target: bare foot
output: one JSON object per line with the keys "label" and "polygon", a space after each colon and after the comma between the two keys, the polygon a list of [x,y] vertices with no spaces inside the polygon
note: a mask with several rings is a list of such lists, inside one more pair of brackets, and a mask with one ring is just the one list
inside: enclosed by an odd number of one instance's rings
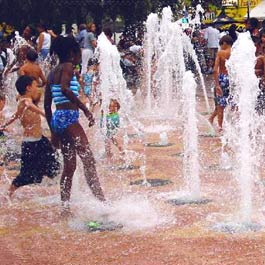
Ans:
{"label": "bare foot", "polygon": [[219,138],[221,136],[223,136],[223,129],[219,127],[217,131],[218,133]]}
{"label": "bare foot", "polygon": [[71,211],[69,202],[62,202],[61,212],[61,216],[63,219],[67,219],[73,217],[73,213]]}

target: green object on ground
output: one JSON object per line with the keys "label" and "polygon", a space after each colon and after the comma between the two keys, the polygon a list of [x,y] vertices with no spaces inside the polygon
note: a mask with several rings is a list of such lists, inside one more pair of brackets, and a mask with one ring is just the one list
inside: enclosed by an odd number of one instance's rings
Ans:
{"label": "green object on ground", "polygon": [[91,221],[87,223],[86,222],[86,226],[89,228],[98,228],[102,225],[95,221]]}
{"label": "green object on ground", "polygon": [[85,225],[87,228],[89,232],[97,232],[112,231],[120,229],[124,228],[123,227],[121,224],[118,224],[111,221],[105,222],[89,221],[90,222],[86,222]]}

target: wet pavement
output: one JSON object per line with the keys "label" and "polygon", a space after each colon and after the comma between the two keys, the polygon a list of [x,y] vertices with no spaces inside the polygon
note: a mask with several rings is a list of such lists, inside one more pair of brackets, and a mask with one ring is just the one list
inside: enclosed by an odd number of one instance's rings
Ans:
{"label": "wet pavement", "polygon": [[[59,198],[59,189],[58,178],[50,182],[45,180],[43,184],[19,189],[11,203],[5,201],[5,193],[12,179],[18,172],[17,162],[10,161],[8,165],[0,169],[1,177],[0,184],[0,264],[59,265],[164,265],[236,265],[265,264],[265,239],[263,207],[264,201],[264,175],[254,182],[253,208],[253,220],[261,225],[257,231],[218,231],[215,227],[229,220],[237,220],[240,200],[237,180],[232,171],[220,167],[221,141],[219,137],[199,137],[199,150],[201,186],[202,196],[208,203],[188,204],[171,204],[164,195],[170,192],[185,190],[186,181],[182,174],[183,150],[180,125],[170,120],[170,125],[175,129],[168,132],[168,140],[173,145],[165,147],[146,147],[146,179],[166,180],[166,185],[161,186],[133,185],[130,183],[144,179],[141,173],[143,144],[136,135],[129,140],[128,148],[134,157],[131,162],[134,167],[122,170],[117,170],[121,165],[119,158],[114,161],[115,167],[107,165],[105,158],[99,155],[103,144],[92,141],[96,132],[91,129],[88,133],[97,162],[98,173],[107,199],[116,206],[104,216],[104,210],[98,212],[97,203],[93,204],[93,200],[80,170],[80,165],[74,182],[73,193],[72,217],[62,219]],[[120,219],[122,225],[117,227],[112,231],[90,231],[77,224],[92,221],[104,222],[104,217],[118,224]],[[156,144],[159,140],[159,134],[148,132],[146,142]],[[201,121],[199,125],[200,134],[210,133],[207,124]],[[198,93],[199,104],[198,111],[203,113],[205,109],[203,97]],[[134,131],[128,132],[133,135]]]}

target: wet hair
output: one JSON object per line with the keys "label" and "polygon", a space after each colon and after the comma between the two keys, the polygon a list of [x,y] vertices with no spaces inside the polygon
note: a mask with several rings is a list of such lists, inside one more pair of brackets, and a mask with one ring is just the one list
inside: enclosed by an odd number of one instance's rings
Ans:
{"label": "wet hair", "polygon": [[75,39],[71,37],[68,37],[58,36],[53,42],[51,46],[51,51],[57,54],[58,56],[60,61],[66,61],[70,59],[71,53],[71,52],[75,54],[80,53],[81,51],[79,46]]}
{"label": "wet hair", "polygon": [[229,44],[228,45],[232,46],[234,41],[233,40],[231,36],[227,35],[223,36],[220,40],[219,43],[220,47],[223,43]]}
{"label": "wet hair", "polygon": [[37,52],[35,50],[31,49],[29,51],[28,49],[26,56],[27,60],[32,61],[30,62],[35,62],[37,60],[38,56]]}
{"label": "wet hair", "polygon": [[35,79],[33,77],[25,75],[21,76],[17,79],[17,80],[15,84],[17,90],[20,95],[24,95],[26,92],[27,86],[31,86],[33,82]]}
{"label": "wet hair", "polygon": [[96,58],[91,58],[88,62],[88,67],[94,65],[98,65],[99,64],[99,60]]}
{"label": "wet hair", "polygon": [[120,104],[117,99],[111,99],[110,102],[110,104],[113,102],[117,108],[117,111],[121,110],[120,109]]}

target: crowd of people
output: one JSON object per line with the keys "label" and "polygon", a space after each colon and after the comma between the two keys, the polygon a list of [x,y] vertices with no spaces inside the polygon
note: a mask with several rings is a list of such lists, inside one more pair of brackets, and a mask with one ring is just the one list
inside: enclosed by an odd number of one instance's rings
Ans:
{"label": "crowd of people", "polygon": [[[76,167],[76,155],[80,157],[84,167],[84,174],[87,182],[93,193],[99,200],[104,201],[105,199],[96,170],[95,161],[85,132],[79,121],[79,109],[87,117],[89,126],[93,126],[95,122],[93,114],[96,109],[100,109],[102,97],[98,87],[100,81],[99,74],[100,63],[94,54],[97,47],[96,26],[93,22],[88,25],[80,24],[78,33],[74,34],[72,28],[67,28],[64,34],[58,34],[41,24],[36,25],[37,37],[34,36],[32,26],[27,26],[22,33],[23,42],[16,46],[16,40],[10,42],[2,40],[0,48],[0,70],[1,74],[0,95],[0,113],[5,107],[5,94],[10,88],[5,86],[5,79],[11,72],[17,72],[18,78],[16,82],[17,96],[17,110],[10,119],[1,119],[0,134],[4,135],[9,125],[18,119],[24,129],[21,158],[21,168],[19,174],[13,181],[8,191],[11,198],[16,189],[22,186],[41,182],[44,176],[52,178],[57,174],[60,166],[56,158],[55,148],[60,148],[63,155],[63,167],[60,185],[61,189],[61,198],[64,209],[68,212],[73,177]],[[217,116],[219,130],[222,131],[223,114],[225,108],[229,102],[229,80],[225,62],[229,59],[232,47],[238,35],[233,24],[228,32],[220,33],[212,24],[206,28],[196,29],[192,32],[184,30],[190,37],[199,60],[203,73],[214,74],[215,90],[215,109],[209,120],[212,124]],[[143,54],[143,35],[141,31],[137,34],[123,34],[117,46],[121,56],[121,67],[128,87],[134,95],[140,85]],[[259,20],[252,18],[247,22],[247,27],[256,46],[257,63],[255,71],[260,80],[260,92],[257,105],[257,112],[263,113],[265,106],[265,70],[265,21],[259,28]],[[122,156],[124,151],[116,136],[120,123],[119,114],[120,104],[117,99],[110,99],[108,113],[101,110],[101,127],[106,126],[105,145],[107,158],[111,161],[112,156],[111,145],[116,146]],[[51,133],[51,141],[42,135],[41,116],[45,117]],[[43,72],[40,63],[48,58],[51,65],[48,73]],[[102,30],[111,44],[115,45],[110,27]],[[44,95],[44,108],[40,107],[43,93]],[[52,112],[52,103],[56,105],[56,110]]]}
{"label": "crowd of people", "polygon": [[[21,148],[21,164],[20,173],[14,179],[9,189],[9,197],[11,198],[16,190],[23,186],[41,182],[44,176],[54,178],[58,173],[60,167],[56,153],[56,148],[60,148],[63,156],[63,167],[60,185],[61,191],[61,200],[63,204],[63,212],[68,213],[72,182],[72,180],[76,167],[76,154],[80,157],[84,167],[84,174],[88,185],[95,196],[101,201],[106,201],[98,177],[94,158],[85,132],[79,121],[79,109],[83,112],[88,120],[89,126],[93,126],[95,122],[93,115],[96,108],[102,104],[101,94],[98,90],[99,78],[99,61],[94,54],[97,46],[96,27],[94,23],[89,24],[81,24],[77,34],[67,28],[65,32],[60,35],[40,24],[36,25],[37,36],[33,36],[34,30],[31,25],[25,27],[21,37],[17,34],[11,41],[2,40],[0,48],[0,69],[1,73],[0,106],[1,119],[0,130],[2,137],[8,132],[8,127],[15,121],[19,119],[24,131]],[[136,91],[137,84],[135,78],[138,69],[136,61],[140,59],[142,47],[139,39],[134,42],[123,35],[119,44],[121,55],[121,64],[129,89]],[[110,163],[112,158],[111,145],[116,146],[120,154],[124,154],[123,149],[116,137],[120,122],[118,112],[120,108],[120,104],[117,99],[110,99],[108,112],[101,111],[101,127],[106,127],[105,142],[106,155]],[[3,117],[6,96],[12,88],[8,87],[5,81],[11,73],[16,73],[18,78],[15,85],[18,93],[16,98],[17,104],[17,110],[11,117]],[[50,141],[42,133],[41,116],[45,117],[51,133]],[[104,32],[110,43],[114,45],[113,35],[110,28],[104,28]],[[44,71],[42,65],[46,61],[50,62],[49,74]],[[52,111],[52,103],[56,105],[56,111]],[[40,105],[43,101],[44,93],[44,108]]]}
{"label": "crowd of people", "polygon": [[[196,28],[193,32],[189,29],[185,30],[186,34],[190,37],[197,55],[200,66],[203,74],[213,74],[214,80],[215,109],[209,119],[209,123],[213,124],[215,117],[217,117],[218,123],[218,131],[221,132],[223,124],[223,115],[225,107],[229,104],[233,108],[235,108],[232,98],[230,94],[228,73],[226,68],[225,63],[229,58],[231,54],[231,48],[237,39],[240,32],[236,32],[236,25],[232,24],[228,31],[220,31],[214,24],[210,24],[206,28],[203,24],[201,28]],[[257,58],[255,69],[255,73],[260,80],[259,82],[260,90],[257,100],[256,109],[260,115],[264,115],[265,105],[265,77],[264,73],[265,47],[264,49],[265,41],[265,20],[260,23],[258,19],[254,18],[250,18],[246,23],[246,31],[249,31],[251,37],[256,48],[256,52],[255,54]]]}

